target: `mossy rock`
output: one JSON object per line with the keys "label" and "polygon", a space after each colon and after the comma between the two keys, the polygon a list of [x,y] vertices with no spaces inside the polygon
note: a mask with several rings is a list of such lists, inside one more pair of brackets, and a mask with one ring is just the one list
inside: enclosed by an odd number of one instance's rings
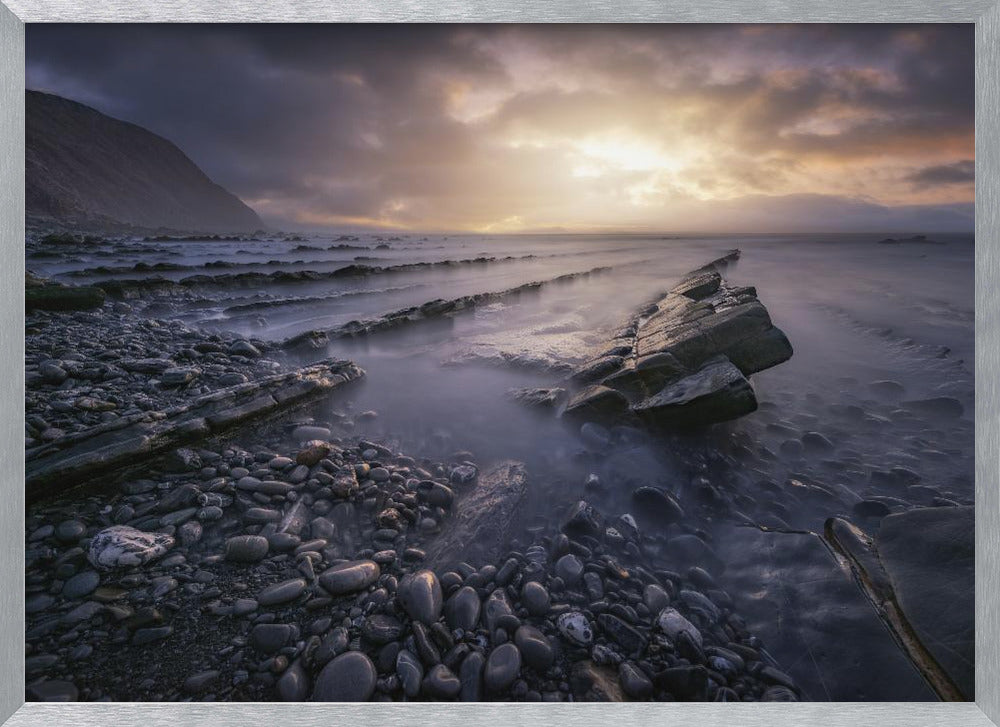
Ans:
{"label": "mossy rock", "polygon": [[99,307],[104,303],[106,295],[102,289],[95,287],[90,287],[55,285],[31,286],[25,288],[25,306],[27,313],[36,310],[59,311],[89,310]]}

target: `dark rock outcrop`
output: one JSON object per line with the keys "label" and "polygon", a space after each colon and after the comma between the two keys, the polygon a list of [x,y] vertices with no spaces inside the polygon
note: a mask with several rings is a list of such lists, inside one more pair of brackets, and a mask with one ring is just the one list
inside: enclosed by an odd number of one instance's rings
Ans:
{"label": "dark rock outcrop", "polygon": [[31,225],[69,225],[79,228],[109,229],[126,228],[164,228],[195,231],[253,231],[264,227],[256,213],[231,193],[211,181],[182,151],[169,141],[137,125],[111,118],[89,107],[60,97],[30,90],[26,92],[26,214]]}
{"label": "dark rock outcrop", "polygon": [[99,307],[104,303],[106,296],[105,291],[97,287],[83,286],[70,286],[38,277],[26,271],[25,282],[25,310],[29,313],[35,310],[61,311],[89,310]]}
{"label": "dark rock outcrop", "polygon": [[[594,421],[605,423],[641,421],[649,426],[675,429],[700,426],[739,418],[757,409],[756,396],[747,377],[791,358],[792,348],[783,332],[775,326],[753,287],[736,287],[726,282],[721,271],[740,257],[738,249],[686,275],[679,283],[655,302],[644,307],[608,344],[604,353],[583,363],[568,377],[567,388],[574,389],[562,414],[575,422]],[[545,390],[518,391],[515,399],[528,403],[545,400]]]}

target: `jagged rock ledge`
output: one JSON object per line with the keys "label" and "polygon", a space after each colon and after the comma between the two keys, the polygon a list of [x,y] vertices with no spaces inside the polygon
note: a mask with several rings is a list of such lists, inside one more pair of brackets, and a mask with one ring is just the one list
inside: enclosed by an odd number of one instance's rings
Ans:
{"label": "jagged rock ledge", "polygon": [[326,360],[295,371],[265,377],[209,393],[190,402],[159,412],[138,414],[88,428],[50,443],[26,450],[26,497],[29,503],[71,488],[103,474],[134,466],[188,442],[204,439],[251,420],[278,414],[311,401],[344,384],[362,377],[365,372],[350,361]]}
{"label": "jagged rock ledge", "polygon": [[658,300],[645,307],[614,336],[605,352],[581,365],[562,386],[551,389],[531,389],[512,392],[513,398],[529,405],[557,409],[568,398],[561,416],[574,421],[609,423],[634,420],[653,427],[684,428],[735,419],[757,409],[756,396],[747,376],[790,359],[793,350],[786,336],[772,322],[754,287],[735,287],[723,279],[722,270],[739,259],[739,250],[734,251],[686,275],[680,282]]}
{"label": "jagged rock ledge", "polygon": [[597,267],[589,270],[565,274],[547,280],[530,282],[501,291],[486,292],[464,296],[450,300],[436,299],[423,304],[398,310],[373,319],[353,321],[329,330],[310,330],[285,340],[281,347],[286,350],[304,352],[325,348],[330,341],[341,339],[362,338],[375,334],[398,330],[407,326],[437,322],[449,323],[451,316],[486,305],[536,292],[547,285],[564,283],[608,271],[609,267]]}

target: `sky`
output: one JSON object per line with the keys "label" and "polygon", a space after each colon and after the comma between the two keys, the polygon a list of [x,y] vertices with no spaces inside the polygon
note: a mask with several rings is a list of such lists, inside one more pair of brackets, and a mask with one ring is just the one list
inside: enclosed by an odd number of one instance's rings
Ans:
{"label": "sky", "polygon": [[160,134],[175,143],[213,179],[252,206],[268,224],[285,229],[379,229],[495,232],[710,231],[910,231],[971,230],[974,198],[974,46],[972,25],[487,25],[27,25],[27,87],[71,98]]}

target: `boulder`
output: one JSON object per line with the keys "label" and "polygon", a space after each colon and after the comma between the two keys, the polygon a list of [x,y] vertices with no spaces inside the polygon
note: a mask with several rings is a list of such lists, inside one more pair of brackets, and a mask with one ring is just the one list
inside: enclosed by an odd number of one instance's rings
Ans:
{"label": "boulder", "polygon": [[88,561],[97,568],[106,570],[143,565],[161,557],[174,546],[175,542],[172,536],[162,533],[153,533],[141,531],[125,525],[116,525],[104,529],[95,535],[91,540],[88,552]]}
{"label": "boulder", "polygon": [[700,426],[734,419],[757,410],[757,402],[752,386],[739,369],[723,356],[709,361],[696,372],[664,387],[660,392],[636,404],[633,408],[642,420],[652,425],[671,427]]}
{"label": "boulder", "polygon": [[562,417],[581,423],[589,421],[606,422],[614,422],[626,416],[629,410],[629,403],[625,395],[618,391],[602,385],[592,385],[576,393],[569,401]]}

